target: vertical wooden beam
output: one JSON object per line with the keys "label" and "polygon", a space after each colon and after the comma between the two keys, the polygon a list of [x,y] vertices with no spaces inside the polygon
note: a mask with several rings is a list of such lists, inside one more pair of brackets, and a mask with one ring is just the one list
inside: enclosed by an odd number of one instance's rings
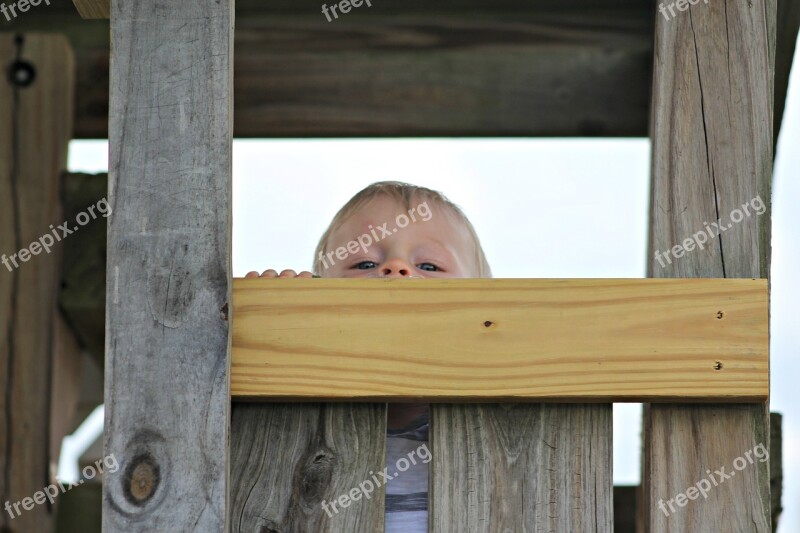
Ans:
{"label": "vertical wooden beam", "polygon": [[[87,357],[81,349],[74,334],[66,323],[60,311],[56,311],[53,338],[53,352],[51,395],[50,438],[50,470],[54,473],[58,471],[58,464],[63,438],[71,433],[83,421],[76,421],[81,395],[81,381],[83,366]],[[69,242],[64,244],[69,247]]]}
{"label": "vertical wooden beam", "polygon": [[[0,36],[0,140],[0,230],[0,254],[12,255],[24,248],[30,250],[0,266],[0,504],[20,502],[50,484],[50,388],[53,333],[59,273],[59,251],[57,247],[47,254],[41,247],[40,237],[51,232],[51,226],[60,223],[59,178],[66,166],[68,143],[72,135],[74,64],[69,42],[63,36],[30,34],[16,36],[6,33]],[[18,506],[13,521],[6,509],[0,510],[0,530],[5,532],[48,531],[52,528],[52,505],[42,504],[27,509]],[[11,84],[7,73],[16,59],[25,62],[33,70],[15,69],[15,79],[25,86]]]}
{"label": "vertical wooden beam", "polygon": [[335,531],[384,532],[384,501],[385,487],[381,485],[368,499],[361,497],[344,508],[322,509],[323,500],[329,504],[383,470],[386,446],[386,404],[351,404],[333,403],[279,404],[235,403],[232,414],[231,459],[231,532]]}
{"label": "vertical wooden beam", "polygon": [[431,431],[431,482],[429,531],[612,531],[613,518],[612,499],[612,404],[581,405],[513,404],[446,404],[432,406]]}
{"label": "vertical wooden beam", "polygon": [[[768,277],[770,254],[770,188],[772,157],[772,67],[768,32],[775,9],[763,0],[748,2],[727,0],[694,5],[669,20],[657,15],[652,118],[653,164],[649,274],[653,277]],[[757,460],[738,472],[732,463],[759,444],[770,447],[765,405],[716,406],[712,405],[650,405],[645,410],[643,472],[645,519],[648,532],[770,532],[769,463]],[[723,477],[714,473],[721,468],[735,475],[710,489],[707,498],[698,497],[679,506],[676,496],[711,475],[718,483]],[[708,238],[702,249],[686,240],[704,232]],[[730,213],[750,203],[750,213],[735,221]],[[667,262],[663,254],[686,241],[686,252],[676,248]],[[708,235],[717,233],[712,223],[720,223],[724,232],[713,238]],[[674,513],[666,504],[672,498]],[[763,207],[757,215],[754,203]]]}
{"label": "vertical wooden beam", "polygon": [[110,149],[109,198],[113,211],[108,220],[105,455],[113,454],[120,466],[118,473],[106,475],[103,508],[104,531],[222,531],[226,528],[228,431],[229,422],[228,323],[224,307],[230,299],[230,277],[233,0],[144,0],[135,2],[114,1],[111,8]]}
{"label": "vertical wooden beam", "polygon": [[782,453],[782,415],[778,413],[770,413],[770,483],[771,505],[772,529],[773,533],[777,531],[779,517],[782,511],[783,468]]}

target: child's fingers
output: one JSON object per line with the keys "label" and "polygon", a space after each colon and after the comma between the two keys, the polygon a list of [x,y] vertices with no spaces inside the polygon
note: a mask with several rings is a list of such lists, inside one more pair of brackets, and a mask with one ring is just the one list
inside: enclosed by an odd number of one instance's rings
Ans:
{"label": "child's fingers", "polygon": [[303,278],[310,278],[314,277],[312,273],[307,271],[303,271],[298,274],[293,270],[289,269],[282,270],[280,274],[274,269],[269,269],[264,271],[259,275],[257,271],[250,271],[243,277],[248,278],[296,278],[294,277]]}

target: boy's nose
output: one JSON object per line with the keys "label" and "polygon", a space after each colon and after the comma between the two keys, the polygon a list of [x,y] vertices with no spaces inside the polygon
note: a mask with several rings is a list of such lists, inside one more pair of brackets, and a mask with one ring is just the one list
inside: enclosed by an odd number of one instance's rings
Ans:
{"label": "boy's nose", "polygon": [[400,277],[410,277],[413,273],[413,269],[407,262],[397,258],[386,261],[380,268],[382,276],[391,278]]}

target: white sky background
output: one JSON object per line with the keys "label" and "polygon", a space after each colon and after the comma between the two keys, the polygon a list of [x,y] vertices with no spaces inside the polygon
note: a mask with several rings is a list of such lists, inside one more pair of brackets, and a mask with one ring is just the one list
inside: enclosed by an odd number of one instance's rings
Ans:
{"label": "white sky background", "polygon": [[[649,143],[646,139],[613,139],[403,140],[334,140],[234,141],[233,218],[233,276],[241,276],[250,270],[281,269],[310,270],[314,247],[335,212],[359,189],[377,180],[401,180],[439,190],[462,207],[477,229],[495,277],[562,277],[633,278],[645,276],[648,213]],[[773,193],[773,239],[771,311],[771,409],[784,414],[784,491],[779,533],[800,531],[800,391],[795,382],[800,370],[800,319],[797,306],[800,299],[800,106],[800,51],[798,47],[778,146]],[[614,414],[614,484],[639,483],[640,406],[616,404]],[[70,152],[70,170],[101,172],[107,171],[107,142],[73,141]]]}

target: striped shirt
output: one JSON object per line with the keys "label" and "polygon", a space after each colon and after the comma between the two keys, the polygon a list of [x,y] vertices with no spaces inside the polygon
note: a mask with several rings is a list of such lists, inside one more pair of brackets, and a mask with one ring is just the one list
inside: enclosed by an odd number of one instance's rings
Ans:
{"label": "striped shirt", "polygon": [[429,416],[427,410],[404,428],[398,429],[388,429],[387,434],[386,464],[390,478],[386,486],[385,517],[385,533],[426,533],[428,516],[428,466],[431,456],[428,446]]}

